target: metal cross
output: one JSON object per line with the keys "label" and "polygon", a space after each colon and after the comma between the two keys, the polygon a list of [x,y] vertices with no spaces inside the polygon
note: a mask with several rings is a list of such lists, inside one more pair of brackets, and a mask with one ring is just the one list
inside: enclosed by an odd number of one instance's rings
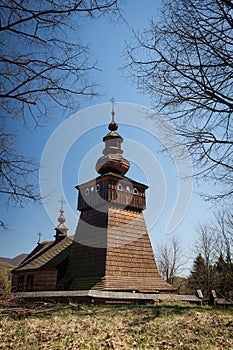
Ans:
{"label": "metal cross", "polygon": [[39,242],[41,241],[42,234],[40,230],[37,234],[39,237],[38,243]]}
{"label": "metal cross", "polygon": [[114,108],[115,102],[114,98],[111,99],[112,105],[112,113],[111,111],[112,119],[112,123],[116,122],[115,121],[114,119],[115,113]]}
{"label": "metal cross", "polygon": [[60,200],[57,201],[61,203],[61,209],[63,209],[64,205],[65,203],[66,205],[66,203],[63,196],[62,196]]}

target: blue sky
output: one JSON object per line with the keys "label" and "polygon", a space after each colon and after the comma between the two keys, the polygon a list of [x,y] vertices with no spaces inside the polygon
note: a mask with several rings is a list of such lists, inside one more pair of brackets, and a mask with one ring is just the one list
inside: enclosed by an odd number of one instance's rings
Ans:
{"label": "blue sky", "polygon": [[[172,234],[178,235],[183,241],[186,253],[195,239],[195,225],[211,218],[213,209],[210,204],[203,201],[196,193],[203,191],[195,182],[189,207],[183,220],[173,233],[167,235],[165,228],[172,211],[177,196],[178,180],[174,162],[168,154],[160,152],[162,147],[161,142],[158,138],[154,137],[156,125],[151,125],[151,135],[135,125],[126,125],[127,117],[117,115],[121,109],[120,104],[132,104],[132,108],[129,105],[129,114],[136,104],[150,108],[151,106],[149,97],[137,92],[131,81],[125,79],[120,69],[124,64],[123,50],[126,42],[132,39],[131,27],[135,30],[141,30],[147,27],[149,18],[158,16],[158,11],[162,1],[147,0],[135,2],[131,0],[123,5],[123,9],[128,25],[123,22],[119,24],[111,21],[104,17],[98,20],[86,21],[80,24],[80,36],[84,42],[88,43],[94,61],[98,62],[99,71],[95,71],[91,74],[91,78],[99,83],[99,92],[101,96],[90,101],[80,100],[80,111],[94,106],[103,104],[103,111],[106,115],[94,116],[95,120],[101,119],[98,126],[87,128],[86,132],[71,145],[63,163],[62,174],[63,186],[67,203],[65,209],[69,206],[75,211],[77,203],[77,194],[74,186],[78,184],[78,175],[80,171],[80,164],[89,165],[88,170],[82,172],[82,182],[86,176],[86,181],[95,176],[95,157],[101,156],[103,147],[102,138],[107,131],[107,125],[111,116],[111,106],[110,101],[113,96],[116,100],[116,117],[119,121],[119,133],[126,139],[122,147],[125,151],[125,156],[135,157],[135,161],[127,175],[137,181],[148,182],[148,177],[154,176],[151,182],[155,183],[155,197],[151,197],[149,203],[155,207],[156,224],[150,229],[150,236],[153,247],[158,243],[165,240]],[[44,206],[29,204],[23,208],[13,208],[2,205],[2,215],[5,221],[10,224],[10,230],[1,235],[0,256],[13,257],[24,252],[31,252],[38,239],[37,233],[41,231],[43,240],[53,240],[54,230],[60,207],[59,198],[53,198],[53,218],[49,217]],[[63,122],[62,116],[52,116],[53,120],[44,126],[35,130],[28,130],[16,124],[12,127],[19,131],[16,146],[17,150],[27,156],[34,157],[40,164],[42,155],[52,134]],[[144,169],[143,160],[137,160],[140,164],[136,165],[137,157],[129,154],[132,149],[132,142],[142,145],[149,152],[153,153],[154,165],[151,172],[149,168]],[[159,181],[156,190],[156,182],[158,177],[165,178],[166,190],[166,196],[164,206],[160,206],[161,197],[159,193],[161,189]],[[75,229],[74,221],[68,213],[66,225],[70,228],[69,234],[73,233]],[[82,119],[81,113],[77,118],[77,135],[80,125],[85,122],[87,126],[89,121]],[[87,116],[98,112],[98,107],[88,111]],[[159,218],[157,213],[156,208],[160,208],[161,212]],[[146,191],[149,198],[152,189]],[[52,167],[57,168],[55,160]],[[57,159],[59,159],[59,150],[57,150]],[[151,220],[146,215],[146,219]]]}

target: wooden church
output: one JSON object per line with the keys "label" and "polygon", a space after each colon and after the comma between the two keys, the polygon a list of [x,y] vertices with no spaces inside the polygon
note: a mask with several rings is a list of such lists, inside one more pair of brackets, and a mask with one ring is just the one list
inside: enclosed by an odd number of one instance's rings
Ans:
{"label": "wooden church", "polygon": [[144,218],[143,211],[146,207],[146,199],[145,192],[148,187],[125,176],[130,166],[128,160],[123,157],[121,146],[123,139],[117,132],[118,126],[114,118],[115,114],[113,105],[112,114],[112,120],[108,127],[109,131],[103,139],[105,146],[102,156],[97,160],[96,169],[100,176],[76,187],[78,191],[78,209],[81,213],[74,237],[67,235],[68,229],[65,225],[64,208],[61,208],[54,240],[49,242],[38,242],[37,246],[27,257],[12,273],[12,291],[48,291],[61,290],[65,291],[80,290],[95,290],[125,292],[158,293],[174,293],[174,287],[162,280],[158,272]]}

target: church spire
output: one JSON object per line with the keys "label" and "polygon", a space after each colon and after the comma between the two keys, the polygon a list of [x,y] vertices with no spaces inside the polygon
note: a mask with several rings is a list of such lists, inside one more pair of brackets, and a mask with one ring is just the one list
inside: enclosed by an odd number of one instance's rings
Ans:
{"label": "church spire", "polygon": [[55,241],[58,242],[60,241],[67,236],[67,233],[68,229],[64,223],[65,223],[66,219],[64,215],[64,206],[65,202],[63,196],[60,201],[61,203],[60,215],[59,215],[58,219],[57,219],[59,223],[57,227],[55,228],[56,232],[55,237]]}
{"label": "church spire", "polygon": [[105,142],[105,148],[103,151],[103,156],[99,158],[96,164],[96,169],[98,173],[102,175],[110,172],[123,175],[127,172],[130,166],[129,161],[122,156],[123,151],[121,148],[121,143],[123,142],[123,138],[115,131],[119,128],[115,120],[115,112],[114,108],[115,106],[115,102],[112,98],[112,110],[111,112],[112,118],[111,122],[107,128],[111,131],[103,138],[103,142]]}

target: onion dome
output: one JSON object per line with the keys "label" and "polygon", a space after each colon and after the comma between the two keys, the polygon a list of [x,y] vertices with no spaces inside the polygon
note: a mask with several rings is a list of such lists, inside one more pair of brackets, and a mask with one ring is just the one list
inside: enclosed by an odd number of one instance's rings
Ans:
{"label": "onion dome", "polygon": [[119,128],[114,118],[115,114],[114,109],[114,101],[112,98],[112,120],[108,127],[110,132],[102,139],[105,144],[105,148],[103,151],[103,156],[99,158],[96,164],[96,170],[99,174],[103,175],[110,172],[118,174],[123,175],[127,172],[130,167],[129,161],[122,156],[123,152],[121,148],[121,143],[123,142],[123,138],[115,131]]}

